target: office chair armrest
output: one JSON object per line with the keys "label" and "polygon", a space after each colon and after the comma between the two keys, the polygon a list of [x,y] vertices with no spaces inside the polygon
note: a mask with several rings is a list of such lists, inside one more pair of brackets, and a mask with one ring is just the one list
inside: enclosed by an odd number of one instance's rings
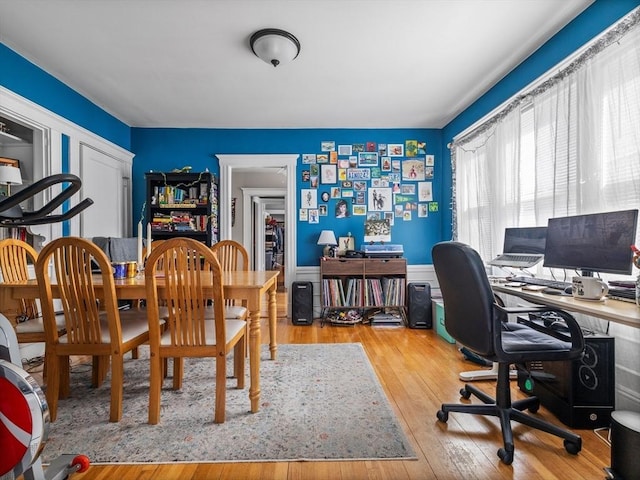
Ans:
{"label": "office chair armrest", "polygon": [[572,315],[565,311],[554,307],[546,306],[505,307],[498,304],[494,304],[496,309],[506,314],[535,313],[551,312],[560,317],[567,326],[571,340],[571,352],[574,353],[584,351],[585,345],[582,330],[580,326]]}

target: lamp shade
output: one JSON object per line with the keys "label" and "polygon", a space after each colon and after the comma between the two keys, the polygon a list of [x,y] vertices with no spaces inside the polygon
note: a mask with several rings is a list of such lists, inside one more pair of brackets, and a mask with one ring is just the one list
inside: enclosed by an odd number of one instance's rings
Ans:
{"label": "lamp shade", "polygon": [[296,37],[290,33],[283,30],[270,28],[257,31],[250,37],[250,45],[253,52],[259,58],[275,67],[283,63],[289,62],[297,57],[300,51],[300,44]]}
{"label": "lamp shade", "polygon": [[319,238],[317,242],[318,245],[328,245],[333,246],[337,245],[337,243],[335,235],[333,231],[329,230],[322,230]]}
{"label": "lamp shade", "polygon": [[0,166],[0,185],[22,185],[22,179],[20,169],[17,167],[7,165],[3,166]]}

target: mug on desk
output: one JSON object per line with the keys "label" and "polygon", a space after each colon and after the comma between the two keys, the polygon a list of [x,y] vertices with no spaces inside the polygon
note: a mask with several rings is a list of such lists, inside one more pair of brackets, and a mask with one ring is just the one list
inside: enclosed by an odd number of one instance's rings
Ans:
{"label": "mug on desk", "polygon": [[576,298],[588,300],[601,300],[608,292],[608,285],[600,279],[594,277],[574,276],[572,279],[572,295]]}

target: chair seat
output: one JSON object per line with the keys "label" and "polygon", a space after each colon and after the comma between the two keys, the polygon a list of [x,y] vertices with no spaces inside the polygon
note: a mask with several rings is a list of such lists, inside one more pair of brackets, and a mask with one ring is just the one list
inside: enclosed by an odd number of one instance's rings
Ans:
{"label": "chair seat", "polygon": [[[148,332],[148,321],[144,312],[138,312],[134,310],[129,311],[124,311],[120,312],[122,339],[123,343],[127,342]],[[101,343],[106,344],[110,343],[110,335],[107,317],[106,314],[101,314]],[[59,342],[64,344],[68,343],[68,337],[66,334],[59,337]]]}
{"label": "chair seat", "polygon": [[503,349],[506,353],[529,352],[543,352],[547,354],[564,352],[565,353],[571,352],[572,342],[566,342],[526,326],[511,322],[504,324],[501,339]]}
{"label": "chair seat", "polygon": [[[243,320],[228,319],[226,322],[226,336],[227,334],[226,343],[227,343],[243,329],[246,328],[246,322]],[[206,343],[215,346],[216,342],[215,325],[213,321],[205,321],[205,329]],[[169,329],[162,334],[160,342],[160,346],[169,346],[172,344],[171,339],[171,333]]]}
{"label": "chair seat", "polygon": [[[20,334],[33,333],[44,333],[43,321],[42,317],[38,317],[16,324],[15,329],[16,333]],[[59,330],[64,330],[66,326],[65,324],[65,320],[63,315],[56,315],[56,324]]]}

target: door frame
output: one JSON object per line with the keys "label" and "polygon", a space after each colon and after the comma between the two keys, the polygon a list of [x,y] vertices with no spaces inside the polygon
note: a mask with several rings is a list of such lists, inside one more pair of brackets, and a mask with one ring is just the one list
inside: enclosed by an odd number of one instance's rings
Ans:
{"label": "door frame", "polygon": [[[286,200],[286,194],[287,192],[285,188],[258,188],[245,187],[241,188],[243,195],[243,244],[248,252],[257,252],[250,257],[256,270],[265,270],[265,252],[264,248],[265,242],[264,235],[260,235],[258,227],[258,221],[264,228],[264,221],[263,223],[265,209],[264,205],[274,198],[282,198]],[[254,203],[256,206],[255,215],[252,214]],[[287,245],[285,243],[285,259]],[[285,219],[285,233],[287,224]]]}
{"label": "door frame", "polygon": [[296,239],[296,170],[299,154],[260,154],[250,155],[214,154],[219,161],[220,173],[220,238],[231,238],[232,230],[232,214],[231,216],[233,170],[237,168],[264,167],[271,167],[282,168],[286,174],[286,192],[284,196],[285,210],[285,288],[290,289],[290,285],[295,279],[297,252]]}

